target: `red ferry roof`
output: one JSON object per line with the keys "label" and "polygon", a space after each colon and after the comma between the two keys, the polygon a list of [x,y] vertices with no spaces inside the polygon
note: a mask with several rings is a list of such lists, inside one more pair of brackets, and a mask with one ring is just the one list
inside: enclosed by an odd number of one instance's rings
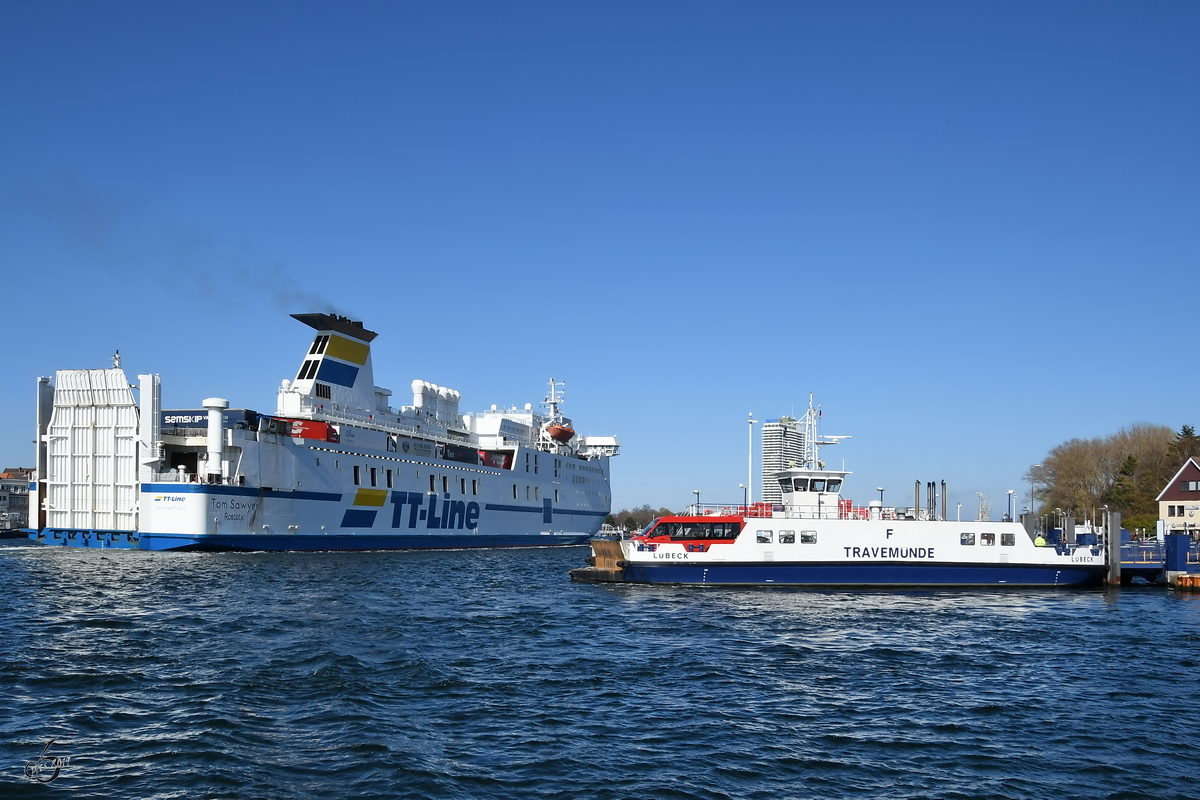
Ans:
{"label": "red ferry roof", "polygon": [[739,515],[690,515],[686,516],[682,515],[677,515],[660,517],[656,521],[660,523],[667,522],[743,522],[744,518]]}

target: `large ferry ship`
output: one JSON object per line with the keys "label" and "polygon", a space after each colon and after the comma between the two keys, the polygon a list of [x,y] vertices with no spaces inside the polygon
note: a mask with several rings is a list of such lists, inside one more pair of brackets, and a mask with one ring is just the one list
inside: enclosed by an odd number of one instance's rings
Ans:
{"label": "large ferry ship", "polygon": [[817,415],[811,403],[804,420],[804,461],[776,473],[783,503],[759,503],[733,507],[693,506],[686,515],[661,517],[630,539],[604,537],[593,540],[590,566],[570,571],[572,578],[582,581],[662,584],[860,587],[1047,587],[1096,585],[1106,574],[1106,556],[1093,534],[1076,542],[1047,545],[1015,521],[954,521],[945,519],[945,508],[938,514],[935,485],[927,484],[927,504],[920,505],[920,483],[916,483],[913,507],[883,507],[882,497],[860,508],[842,494],[849,471],[828,469],[818,458],[819,448],[846,437],[822,438],[816,435]]}
{"label": "large ferry ship", "polygon": [[597,532],[611,508],[610,459],[619,452],[615,436],[579,436],[561,410],[563,384],[552,381],[542,409],[492,406],[481,413],[459,413],[459,392],[420,380],[412,382],[412,404],[393,409],[389,390],[374,385],[371,348],[377,334],[348,318],[321,313],[291,315],[317,332],[294,378],[281,381],[274,415],[231,406],[224,398],[209,398],[193,409],[162,410],[159,375],[139,375],[139,387],[131,386],[117,356],[111,369],[59,370],[54,379],[38,378],[36,480],[31,486],[31,511],[37,509],[38,523],[28,536],[43,545],[164,550],[354,550],[581,545]]}

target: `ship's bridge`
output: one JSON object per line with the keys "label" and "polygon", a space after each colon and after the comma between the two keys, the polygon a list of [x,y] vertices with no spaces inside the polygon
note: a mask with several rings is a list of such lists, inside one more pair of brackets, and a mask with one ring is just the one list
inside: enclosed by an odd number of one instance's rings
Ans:
{"label": "ship's bridge", "polygon": [[842,470],[815,469],[796,467],[780,471],[776,475],[786,513],[797,513],[801,516],[823,517],[827,516],[836,517],[839,511],[841,498],[840,494],[846,477],[850,472]]}

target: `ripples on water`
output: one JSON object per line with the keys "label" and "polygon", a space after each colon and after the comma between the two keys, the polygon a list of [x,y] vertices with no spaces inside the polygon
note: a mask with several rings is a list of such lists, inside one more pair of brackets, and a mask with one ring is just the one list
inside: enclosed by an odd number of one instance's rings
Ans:
{"label": "ripples on water", "polygon": [[[835,592],[572,585],[565,571],[582,563],[585,548],[482,552],[274,554],[112,553],[12,546],[0,548],[0,679],[5,691],[0,792],[83,797],[256,797],[322,796],[682,798],[895,797],[1200,797],[1198,726],[1182,718],[1195,710],[1200,642],[1200,598],[1156,588],[1081,592]],[[52,754],[72,756],[60,778],[46,787],[29,784],[21,769],[55,736]]]}

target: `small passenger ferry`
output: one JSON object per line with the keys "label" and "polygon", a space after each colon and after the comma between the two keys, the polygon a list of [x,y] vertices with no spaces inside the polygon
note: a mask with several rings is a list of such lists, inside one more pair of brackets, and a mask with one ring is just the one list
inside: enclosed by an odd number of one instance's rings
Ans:
{"label": "small passenger ferry", "polygon": [[862,587],[1046,587],[1095,585],[1103,581],[1107,561],[1099,544],[1040,546],[1021,524],[1011,521],[950,521],[937,511],[933,484],[928,485],[928,504],[919,508],[919,482],[913,507],[884,507],[880,500],[861,508],[841,495],[848,471],[827,469],[817,456],[820,445],[836,444],[837,439],[821,440],[816,434],[817,415],[811,404],[805,419],[805,463],[777,473],[783,503],[731,507],[692,507],[686,515],[660,517],[631,539],[594,538],[591,566],[571,571],[573,580],[664,584]]}

